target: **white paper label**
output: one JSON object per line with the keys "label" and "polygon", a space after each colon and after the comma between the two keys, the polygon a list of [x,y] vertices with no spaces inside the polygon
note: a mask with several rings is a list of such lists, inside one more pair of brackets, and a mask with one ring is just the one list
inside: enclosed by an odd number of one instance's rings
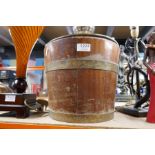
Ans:
{"label": "white paper label", "polygon": [[5,95],[5,101],[8,102],[15,102],[16,96],[14,95]]}
{"label": "white paper label", "polygon": [[81,51],[90,52],[91,50],[91,44],[85,43],[77,43],[77,51]]}

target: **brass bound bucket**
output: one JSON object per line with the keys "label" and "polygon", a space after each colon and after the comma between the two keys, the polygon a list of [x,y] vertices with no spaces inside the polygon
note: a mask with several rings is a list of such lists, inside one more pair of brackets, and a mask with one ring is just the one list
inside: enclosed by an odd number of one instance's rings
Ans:
{"label": "brass bound bucket", "polygon": [[49,100],[50,115],[53,119],[61,121],[70,122],[83,123],[98,122],[110,120],[113,118],[114,110],[114,106],[117,76],[119,55],[120,52],[118,43],[113,39],[106,36],[94,34],[79,34],[77,35],[69,35],[57,38],[51,41],[46,45],[44,50],[46,71]]}

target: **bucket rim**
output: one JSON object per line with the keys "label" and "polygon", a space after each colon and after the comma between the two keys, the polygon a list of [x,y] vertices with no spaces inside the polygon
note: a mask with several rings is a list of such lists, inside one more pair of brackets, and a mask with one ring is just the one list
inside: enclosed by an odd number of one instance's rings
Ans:
{"label": "bucket rim", "polygon": [[48,42],[47,44],[51,42],[66,38],[78,36],[85,36],[88,37],[86,36],[90,37],[94,37],[107,39],[117,44],[118,45],[119,45],[117,41],[113,38],[109,36],[100,34],[72,34],[70,35],[64,35],[53,39]]}

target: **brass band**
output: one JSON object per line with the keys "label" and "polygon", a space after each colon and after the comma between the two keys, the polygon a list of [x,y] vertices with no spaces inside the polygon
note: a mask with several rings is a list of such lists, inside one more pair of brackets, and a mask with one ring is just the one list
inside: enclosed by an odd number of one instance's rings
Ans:
{"label": "brass band", "polygon": [[94,69],[108,71],[112,71],[116,73],[118,72],[118,65],[115,63],[109,61],[103,60],[86,60],[78,58],[74,58],[72,59],[60,60],[54,61],[46,65],[46,72],[51,71],[59,70],[74,69]]}
{"label": "brass band", "polygon": [[62,121],[72,123],[96,123],[105,121],[109,121],[109,120],[113,119],[114,115],[114,112],[105,113],[101,114],[83,114],[85,115],[79,114],[68,114],[56,112],[50,111],[49,116],[54,119],[58,121]]}

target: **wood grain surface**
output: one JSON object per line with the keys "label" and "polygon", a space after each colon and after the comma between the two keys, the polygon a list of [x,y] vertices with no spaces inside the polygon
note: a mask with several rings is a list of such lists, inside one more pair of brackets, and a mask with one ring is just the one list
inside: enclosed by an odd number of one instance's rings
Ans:
{"label": "wood grain surface", "polygon": [[14,43],[16,55],[16,76],[22,78],[24,77],[25,79],[27,65],[30,54],[35,43],[38,38],[43,30],[44,27],[42,26],[9,26],[12,39]]}
{"label": "wood grain surface", "polygon": [[[114,107],[115,92],[116,88],[116,83],[117,73],[110,68],[106,70],[107,66],[101,66],[100,65],[101,69],[97,69],[92,66],[90,69],[87,63],[89,61],[96,61],[107,62],[116,66],[118,62],[119,58],[119,48],[118,44],[111,40],[103,37],[97,37],[93,35],[86,35],[84,36],[78,35],[57,39],[50,42],[46,45],[44,53],[45,57],[45,61],[46,67],[52,63],[58,64],[63,61],[69,61],[74,59],[74,69],[71,68],[72,64],[68,64],[69,68],[67,70],[67,67],[63,68],[59,66],[55,70],[48,68],[47,73],[47,78],[49,97],[49,106],[54,115],[53,115],[55,119],[60,118],[61,120],[64,119],[67,121],[64,114],[68,115],[69,114],[77,116],[74,120],[67,120],[70,121],[80,122],[85,120],[87,122],[93,121],[97,122],[113,118],[111,116],[106,119],[106,115],[113,115]],[[87,52],[83,51],[77,51],[77,43],[84,43],[90,44],[91,50]],[[75,66],[77,60],[81,60],[86,62],[86,63],[78,64],[77,69]],[[92,117],[87,119],[87,115],[92,116]],[[95,116],[96,114],[102,118],[100,118]],[[59,117],[62,113],[63,117]],[[59,116],[56,116],[57,113]],[[80,118],[83,117],[83,119]]]}

